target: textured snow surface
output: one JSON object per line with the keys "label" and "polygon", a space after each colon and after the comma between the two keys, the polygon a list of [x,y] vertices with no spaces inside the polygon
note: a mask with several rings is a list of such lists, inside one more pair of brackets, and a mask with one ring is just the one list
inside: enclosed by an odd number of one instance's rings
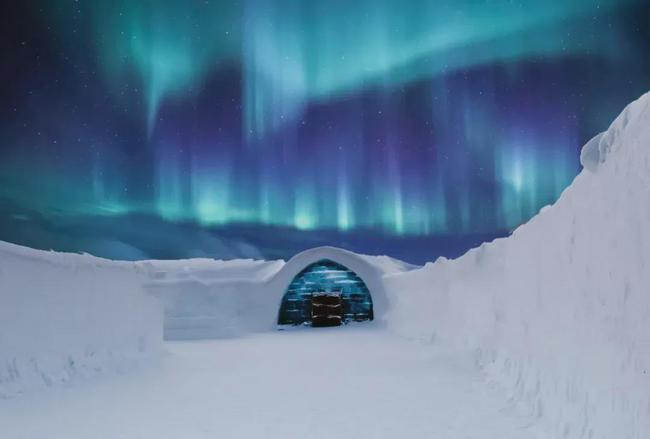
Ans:
{"label": "textured snow surface", "polygon": [[582,160],[586,168],[564,192],[558,202],[515,231],[513,236],[486,244],[453,261],[441,259],[418,270],[385,279],[391,305],[387,320],[391,328],[399,333],[455,349],[473,351],[476,361],[488,379],[509,393],[511,401],[544,424],[548,438],[633,439],[650,439],[650,95],[646,94],[626,108],[605,133],[598,136],[586,145]]}
{"label": "textured snow surface", "polygon": [[503,395],[485,385],[464,355],[453,354],[442,349],[407,341],[370,324],[340,328],[302,329],[276,332],[226,340],[171,342],[159,367],[114,379],[106,379],[67,389],[56,389],[44,394],[0,402],[0,423],[3,439],[86,439],[215,439],[287,438],[332,439],[433,438],[450,439],[537,439],[527,419],[514,413]]}
{"label": "textured snow surface", "polygon": [[162,309],[157,300],[147,294],[141,286],[148,273],[147,267],[132,263],[110,261],[86,255],[54,253],[36,250],[0,242],[0,399],[101,374],[125,371],[149,357],[155,357],[162,344],[161,333]]}

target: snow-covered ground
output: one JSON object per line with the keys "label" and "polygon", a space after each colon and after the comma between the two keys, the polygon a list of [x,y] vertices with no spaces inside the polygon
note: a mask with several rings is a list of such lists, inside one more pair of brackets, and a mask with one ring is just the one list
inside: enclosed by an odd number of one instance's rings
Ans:
{"label": "snow-covered ground", "polygon": [[502,395],[485,385],[464,355],[404,340],[371,324],[360,324],[341,328],[303,329],[280,331],[227,340],[171,342],[167,344],[168,354],[163,357],[162,366],[69,388],[60,388],[14,400],[0,400],[0,436],[4,439],[73,439],[82,438],[105,439],[299,438],[374,439],[404,437],[454,439],[531,439],[535,437],[527,419],[515,416]]}

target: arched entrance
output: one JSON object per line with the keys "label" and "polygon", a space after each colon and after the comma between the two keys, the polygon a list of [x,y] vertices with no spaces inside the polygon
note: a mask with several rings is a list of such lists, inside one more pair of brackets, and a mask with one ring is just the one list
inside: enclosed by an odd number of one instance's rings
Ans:
{"label": "arched entrance", "polygon": [[352,321],[373,320],[373,308],[372,299],[368,288],[365,283],[355,272],[340,264],[328,259],[323,259],[309,265],[297,274],[290,283],[283,297],[278,318],[278,324],[282,325],[317,324],[316,319],[320,320],[319,316],[325,313],[340,315],[340,323],[346,323]]}

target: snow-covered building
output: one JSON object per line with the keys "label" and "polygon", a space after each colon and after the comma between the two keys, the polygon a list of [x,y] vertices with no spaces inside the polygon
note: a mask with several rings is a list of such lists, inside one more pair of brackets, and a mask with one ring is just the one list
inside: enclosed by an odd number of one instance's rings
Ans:
{"label": "snow-covered building", "polygon": [[156,273],[156,278],[147,285],[148,289],[163,299],[165,306],[165,339],[216,338],[267,330],[279,324],[300,324],[308,321],[309,317],[305,314],[311,295],[318,292],[337,292],[343,297],[344,320],[372,320],[387,313],[388,302],[383,280],[385,275],[405,272],[417,267],[385,256],[368,256],[333,247],[319,247],[301,252],[286,262],[282,261],[237,260],[233,261],[198,260],[184,261],[149,261]]}

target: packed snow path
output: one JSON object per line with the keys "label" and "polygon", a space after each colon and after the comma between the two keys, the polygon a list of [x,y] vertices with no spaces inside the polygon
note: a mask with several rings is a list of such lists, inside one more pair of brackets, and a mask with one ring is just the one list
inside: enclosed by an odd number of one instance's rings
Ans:
{"label": "packed snow path", "polygon": [[84,439],[243,438],[252,439],[293,438],[326,439],[411,437],[433,439],[527,439],[535,437],[525,421],[511,413],[502,395],[491,389],[455,356],[442,352],[435,346],[406,341],[371,325],[353,327],[291,330],[227,340],[170,343],[160,366],[123,375],[0,402],[0,423],[3,439]]}

